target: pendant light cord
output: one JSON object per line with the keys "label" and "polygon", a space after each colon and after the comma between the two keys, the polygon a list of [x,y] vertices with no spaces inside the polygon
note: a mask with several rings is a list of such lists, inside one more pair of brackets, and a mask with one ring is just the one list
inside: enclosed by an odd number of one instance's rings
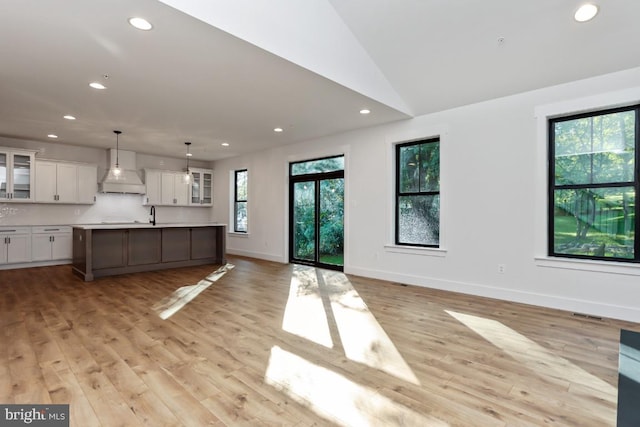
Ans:
{"label": "pendant light cord", "polygon": [[116,130],[112,131],[116,134],[116,139],[117,143],[116,148],[116,168],[119,168],[119,136],[122,132],[118,130]]}

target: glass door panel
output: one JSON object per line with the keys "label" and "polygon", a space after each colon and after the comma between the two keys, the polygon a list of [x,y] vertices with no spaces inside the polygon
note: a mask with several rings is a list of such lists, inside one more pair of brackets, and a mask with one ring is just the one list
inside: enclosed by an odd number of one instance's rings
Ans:
{"label": "glass door panel", "polygon": [[344,213],[344,178],[336,178],[334,179],[326,179],[319,181],[320,185],[319,244],[319,263],[342,266],[344,262],[344,250],[343,246],[344,238],[344,227],[343,223]]}
{"label": "glass door panel", "polygon": [[0,198],[7,198],[8,185],[7,178],[7,153],[0,153]]}
{"label": "glass door panel", "polygon": [[315,262],[316,258],[316,181],[306,181],[293,183],[293,207],[293,259]]}
{"label": "glass door panel", "polygon": [[13,160],[13,199],[31,199],[31,157],[27,155],[14,155]]}
{"label": "glass door panel", "polygon": [[202,190],[202,199],[204,204],[212,204],[212,173],[203,173]]}
{"label": "glass door panel", "polygon": [[200,173],[198,172],[192,172],[193,177],[193,181],[191,187],[191,203],[194,204],[199,204],[200,202]]}

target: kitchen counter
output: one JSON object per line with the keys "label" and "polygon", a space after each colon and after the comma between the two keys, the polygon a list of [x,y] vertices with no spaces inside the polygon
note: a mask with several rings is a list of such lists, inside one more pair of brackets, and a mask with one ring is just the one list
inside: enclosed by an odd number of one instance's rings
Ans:
{"label": "kitchen counter", "polygon": [[150,223],[138,222],[128,222],[116,223],[104,222],[106,223],[90,224],[77,224],[72,227],[86,230],[103,229],[128,229],[137,228],[135,229],[144,228],[173,228],[196,227],[226,227],[226,224],[212,223],[157,223],[154,225]]}
{"label": "kitchen counter", "polygon": [[207,264],[221,265],[226,263],[225,254],[226,225],[213,223],[169,223],[153,225],[149,223],[102,223],[100,224],[73,225],[73,273],[90,282],[95,278],[113,275]]}

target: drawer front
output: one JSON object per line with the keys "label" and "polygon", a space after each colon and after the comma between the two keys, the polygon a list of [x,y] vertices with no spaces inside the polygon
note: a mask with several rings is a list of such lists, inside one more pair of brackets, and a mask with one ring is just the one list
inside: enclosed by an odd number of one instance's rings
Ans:
{"label": "drawer front", "polygon": [[8,234],[6,235],[15,234],[30,234],[31,232],[31,227],[0,227],[0,234]]}
{"label": "drawer front", "polygon": [[35,226],[30,229],[33,234],[41,234],[62,233],[72,233],[72,226]]}

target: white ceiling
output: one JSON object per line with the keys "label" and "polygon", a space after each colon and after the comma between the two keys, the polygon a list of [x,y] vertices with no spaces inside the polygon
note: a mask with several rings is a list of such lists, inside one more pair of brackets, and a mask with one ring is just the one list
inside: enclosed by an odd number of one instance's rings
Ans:
{"label": "white ceiling", "polygon": [[[191,141],[195,160],[211,160],[392,121],[583,78],[640,66],[640,0],[601,1],[601,12],[592,22],[580,24],[571,19],[579,0],[538,0],[527,2],[508,0],[304,0],[305,12],[298,0],[220,0],[206,3],[207,10],[198,9],[196,0],[1,0],[0,5],[0,136],[56,143],[108,148],[115,146],[114,129],[122,130],[120,149],[174,157],[184,157],[184,141]],[[130,16],[144,16],[153,23],[154,29],[145,33],[134,29],[126,22]],[[108,88],[99,92],[88,87],[90,81],[102,81]],[[373,112],[366,117],[357,112],[365,106]],[[65,113],[78,117],[74,122],[62,119]],[[46,137],[51,132],[60,137],[54,142]],[[272,132],[276,125],[286,130],[280,134]]]}

